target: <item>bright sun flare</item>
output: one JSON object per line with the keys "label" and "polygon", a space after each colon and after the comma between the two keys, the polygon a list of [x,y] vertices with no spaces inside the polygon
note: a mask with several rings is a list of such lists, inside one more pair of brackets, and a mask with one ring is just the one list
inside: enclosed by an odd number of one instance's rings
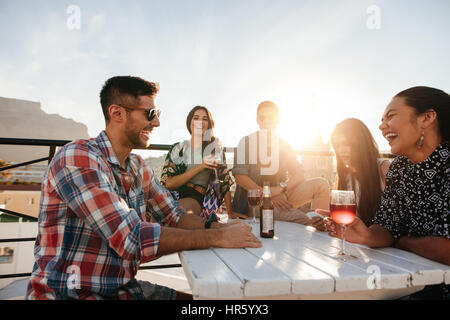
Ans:
{"label": "bright sun flare", "polygon": [[313,95],[312,98],[301,101],[287,101],[284,105],[280,107],[280,113],[281,119],[278,131],[280,136],[287,140],[295,150],[306,149],[312,145],[316,147],[318,146],[313,144],[317,135],[321,136],[323,143],[328,143],[331,132],[336,124],[345,118],[339,105],[335,101],[329,101],[326,97]]}

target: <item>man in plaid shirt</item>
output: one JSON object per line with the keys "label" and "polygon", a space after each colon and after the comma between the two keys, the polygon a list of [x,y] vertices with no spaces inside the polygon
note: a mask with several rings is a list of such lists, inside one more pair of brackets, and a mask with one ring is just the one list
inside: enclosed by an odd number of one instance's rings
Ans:
{"label": "man in plaid shirt", "polygon": [[164,255],[187,249],[196,249],[213,247],[260,247],[261,243],[251,232],[251,227],[240,221],[227,225],[218,223],[206,224],[202,218],[185,212],[159,182],[140,156],[131,154],[132,149],[148,147],[150,135],[154,127],[158,127],[160,112],[155,106],[154,99],[158,91],[158,85],[136,77],[122,76],[108,79],[99,94],[107,128],[96,138],[88,140],[76,140],[66,145],[55,155],[46,172],[43,181],[39,217],[39,230],[34,251],[36,260],[26,295],[26,299],[165,299],[186,298],[186,294],[171,289],[135,279],[140,264],[148,262]]}

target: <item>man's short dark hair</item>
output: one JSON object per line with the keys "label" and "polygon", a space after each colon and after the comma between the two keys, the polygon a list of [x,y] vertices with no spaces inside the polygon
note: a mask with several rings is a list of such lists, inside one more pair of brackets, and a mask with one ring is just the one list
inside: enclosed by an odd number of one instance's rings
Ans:
{"label": "man's short dark hair", "polygon": [[259,113],[261,109],[265,108],[269,108],[275,110],[277,112],[279,111],[277,106],[274,102],[267,100],[268,101],[264,101],[259,104],[257,110],[257,114]]}
{"label": "man's short dark hair", "polygon": [[105,120],[108,123],[110,119],[108,108],[113,104],[129,107],[139,104],[140,96],[155,96],[159,90],[159,85],[156,83],[150,82],[138,77],[128,76],[117,76],[111,78],[106,81],[100,93],[100,101]]}

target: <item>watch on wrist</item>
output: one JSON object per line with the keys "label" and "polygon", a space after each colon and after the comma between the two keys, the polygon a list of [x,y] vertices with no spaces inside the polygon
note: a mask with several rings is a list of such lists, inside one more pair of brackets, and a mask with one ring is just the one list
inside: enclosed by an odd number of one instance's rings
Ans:
{"label": "watch on wrist", "polygon": [[280,182],[280,184],[279,184],[282,189],[282,193],[285,193],[286,195],[287,191],[287,184],[284,182]]}

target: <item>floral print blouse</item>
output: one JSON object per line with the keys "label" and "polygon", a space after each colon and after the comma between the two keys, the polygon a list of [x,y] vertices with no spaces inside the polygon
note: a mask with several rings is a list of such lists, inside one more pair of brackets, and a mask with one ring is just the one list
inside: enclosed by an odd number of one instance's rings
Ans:
{"label": "floral print blouse", "polygon": [[[166,157],[161,176],[161,184],[165,186],[168,177],[179,175],[185,173],[188,167],[188,162],[191,158],[185,154],[190,150],[190,140],[184,140],[186,141],[176,143],[171,147]],[[214,186],[215,175],[211,173],[211,178],[209,186],[216,188],[216,195],[218,196],[219,204],[221,203],[225,195],[230,189],[233,183],[233,181],[230,175],[230,171],[227,167],[224,151],[218,139],[215,140],[215,149],[217,153],[221,155],[222,159],[221,164],[217,170],[218,179],[220,183],[219,186]],[[204,156],[210,155],[211,152],[206,151],[212,148],[205,148]]]}
{"label": "floral print blouse", "polygon": [[442,142],[427,159],[417,164],[412,163],[408,158],[400,156],[395,159],[391,165],[386,177],[386,188],[383,194],[380,207],[375,215],[374,223],[382,226],[390,232],[395,240],[403,236],[411,235],[415,237],[434,236],[449,238],[450,184],[450,145]]}

